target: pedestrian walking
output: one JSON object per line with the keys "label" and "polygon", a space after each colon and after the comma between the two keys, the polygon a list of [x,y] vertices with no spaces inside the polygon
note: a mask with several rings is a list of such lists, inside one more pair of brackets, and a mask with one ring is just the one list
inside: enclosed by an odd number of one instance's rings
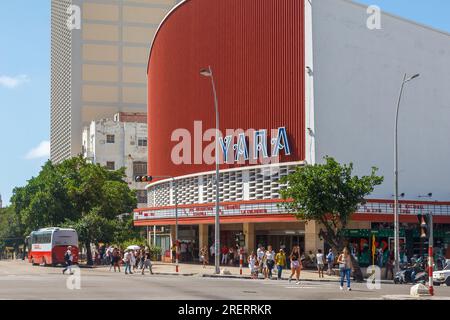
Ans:
{"label": "pedestrian walking", "polygon": [[334,254],[332,250],[333,249],[329,249],[329,253],[328,253],[326,258],[327,260],[328,268],[327,273],[329,276],[334,275],[333,267],[335,258]]}
{"label": "pedestrian walking", "polygon": [[260,272],[263,272],[264,267],[263,260],[265,253],[265,248],[260,244],[257,250],[256,254],[259,268]]}
{"label": "pedestrian walking", "polygon": [[131,270],[131,266],[132,257],[131,259],[132,253],[130,250],[127,250],[124,254],[123,261],[125,264],[125,274],[133,274]]}
{"label": "pedestrian walking", "polygon": [[271,279],[272,277],[272,271],[275,264],[275,253],[273,250],[271,244],[270,246],[269,244],[268,249],[265,253],[265,265],[266,269],[265,276],[266,279]]}
{"label": "pedestrian walking", "polygon": [[130,261],[130,265],[129,270],[131,275],[133,273],[132,270],[132,268],[133,270],[136,263],[135,251],[133,250],[131,250],[129,255]]}
{"label": "pedestrian walking", "polygon": [[153,274],[152,267],[151,256],[150,252],[147,252],[147,251],[141,255],[144,257],[143,267],[142,265],[142,270],[141,274],[144,275],[145,271],[145,269],[149,268],[150,274],[154,275]]}
{"label": "pedestrian walking", "polygon": [[291,282],[294,275],[295,273],[296,279],[296,284],[300,284],[300,275],[302,264],[300,260],[301,255],[299,246],[294,246],[290,255],[291,273],[291,274],[289,278],[289,282]]}
{"label": "pedestrian walking", "polygon": [[347,281],[347,290],[351,292],[351,282],[350,278],[351,274],[352,266],[351,256],[349,251],[347,247],[345,247],[342,254],[341,253],[338,259],[338,260],[341,278],[340,283],[340,290],[343,290],[344,280],[346,277]]}
{"label": "pedestrian walking", "polygon": [[234,251],[233,247],[230,247],[229,250],[228,255],[228,259],[229,261],[228,260],[229,265],[233,266],[234,264]]}
{"label": "pedestrian walking", "polygon": [[394,278],[394,256],[393,251],[389,256],[388,260],[386,264],[386,271],[385,278],[388,280],[393,280]]}
{"label": "pedestrian walking", "polygon": [[323,270],[324,272],[324,267],[325,261],[324,256],[321,249],[318,249],[316,256],[316,262],[319,275],[319,278],[324,278],[324,275]]}
{"label": "pedestrian walking", "polygon": [[282,276],[282,271],[286,264],[286,256],[283,249],[280,249],[278,253],[276,254],[275,259],[276,264],[278,273],[277,274],[277,279],[280,280],[281,280]]}
{"label": "pedestrian walking", "polygon": [[252,280],[253,279],[257,279],[258,277],[258,270],[259,266],[258,265],[258,261],[257,257],[253,251],[252,251],[247,260],[248,266],[250,270]]}
{"label": "pedestrian walking", "polygon": [[172,257],[172,263],[175,263],[176,261],[177,245],[175,241],[172,245],[171,249]]}
{"label": "pedestrian walking", "polygon": [[227,264],[228,259],[228,255],[229,251],[228,247],[224,244],[221,250],[222,258],[221,263],[223,264]]}
{"label": "pedestrian walking", "polygon": [[141,254],[141,250],[137,249],[134,255],[134,258],[133,271],[139,270],[140,268]]}
{"label": "pedestrian walking", "polygon": [[208,264],[208,260],[207,253],[208,255],[208,250],[206,246],[203,246],[200,251],[200,261],[202,262],[203,268],[206,268],[206,264]]}
{"label": "pedestrian walking", "polygon": [[70,246],[69,245],[65,254],[64,258],[66,265],[62,272],[64,275],[66,271],[69,270],[71,275],[72,274],[73,274],[72,270],[73,256],[72,251],[72,247]]}
{"label": "pedestrian walking", "polygon": [[121,256],[120,252],[118,248],[115,248],[113,249],[112,260],[114,271],[115,273],[116,271],[116,267],[118,270],[118,272],[122,272],[120,270],[120,262]]}

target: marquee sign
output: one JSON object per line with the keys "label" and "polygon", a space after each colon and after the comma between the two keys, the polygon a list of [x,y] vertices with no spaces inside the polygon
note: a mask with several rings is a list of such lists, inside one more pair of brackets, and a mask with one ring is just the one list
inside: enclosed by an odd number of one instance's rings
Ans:
{"label": "marquee sign", "polygon": [[[219,209],[221,216],[238,216],[253,215],[276,214],[286,214],[286,210],[281,206],[279,202],[275,202],[273,203],[245,204],[235,204],[220,206]],[[174,218],[176,214],[175,208],[172,207],[168,208],[159,209],[155,208],[134,213],[134,220],[148,219],[169,218]],[[184,208],[177,208],[179,218],[188,217],[196,217],[215,216],[215,205],[203,206]]]}
{"label": "marquee sign", "polygon": [[[221,217],[222,216],[269,215],[278,214],[285,214],[287,213],[281,202],[274,200],[274,202],[267,202],[243,204],[237,204],[223,205],[219,207]],[[450,216],[450,205],[444,204],[400,204],[399,209],[400,214],[405,215],[413,215],[429,213],[438,216]],[[175,218],[176,214],[175,207],[165,207],[161,208],[153,208],[138,210],[134,213],[134,220],[160,219],[169,218]],[[205,206],[200,205],[196,206],[181,206],[177,208],[179,218],[188,217],[202,217],[215,216],[215,206],[211,205]],[[374,200],[359,206],[357,214],[394,214],[394,204]]]}

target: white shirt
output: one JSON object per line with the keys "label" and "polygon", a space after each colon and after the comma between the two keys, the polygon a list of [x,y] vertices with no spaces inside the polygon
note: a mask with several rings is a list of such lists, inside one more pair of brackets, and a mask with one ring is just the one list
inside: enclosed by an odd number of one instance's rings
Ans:
{"label": "white shirt", "polygon": [[265,256],[266,254],[266,260],[275,260],[275,252],[273,251],[266,251]]}
{"label": "white shirt", "polygon": [[316,254],[317,264],[324,264],[323,257],[324,256],[323,253],[318,253]]}
{"label": "white shirt", "polygon": [[257,250],[257,256],[258,260],[261,260],[264,256],[265,253],[264,250],[263,250],[259,248]]}
{"label": "white shirt", "polygon": [[125,261],[129,261],[130,259],[130,253],[129,252],[125,252],[123,260],[124,258]]}
{"label": "white shirt", "polygon": [[215,252],[215,248],[213,244],[210,248],[210,253],[212,256]]}

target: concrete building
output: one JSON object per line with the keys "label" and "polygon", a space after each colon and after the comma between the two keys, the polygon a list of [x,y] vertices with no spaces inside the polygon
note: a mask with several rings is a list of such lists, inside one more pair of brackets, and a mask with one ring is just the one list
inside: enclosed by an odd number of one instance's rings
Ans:
{"label": "concrete building", "polygon": [[97,163],[111,170],[116,170],[122,167],[126,167],[126,181],[129,185],[131,189],[137,190],[138,207],[142,207],[146,206],[147,198],[147,194],[144,183],[138,183],[133,179],[137,175],[146,175],[147,171],[147,155],[148,149],[146,113],[118,113],[111,119],[103,119],[93,121],[83,129],[82,138],[82,144],[83,156],[93,163]]}
{"label": "concrete building", "polygon": [[[393,230],[393,210],[394,120],[398,95],[404,74],[421,74],[420,78],[406,85],[400,113],[399,139],[401,204],[400,208],[401,240],[408,255],[424,253],[418,230],[417,213],[434,214],[436,247],[450,245],[450,149],[448,144],[450,111],[450,35],[386,13],[381,14],[381,29],[368,28],[367,7],[347,0],[263,0],[258,2],[234,0],[225,1],[187,0],[179,4],[160,25],[150,51],[148,69],[149,175],[175,175],[175,180],[152,181],[148,186],[148,207],[135,211],[135,225],[153,227],[161,243],[174,242],[175,207],[178,213],[179,240],[194,242],[197,247],[212,244],[214,237],[214,160],[206,162],[203,155],[214,150],[214,136],[202,134],[214,126],[214,103],[210,81],[199,75],[200,68],[211,66],[217,86],[222,136],[230,135],[229,144],[223,139],[219,150],[222,162],[220,182],[221,244],[234,245],[236,240],[250,252],[259,244],[290,248],[297,243],[306,251],[328,247],[318,238],[319,224],[299,221],[280,206],[279,179],[300,166],[322,162],[326,154],[344,163],[354,162],[356,175],[369,174],[372,166],[378,167],[385,180],[353,215],[348,237],[357,248],[361,263],[369,263],[372,234],[376,236],[376,244],[392,250]],[[193,137],[186,153],[179,152],[183,138],[178,134],[181,127]]]}
{"label": "concrete building", "polygon": [[57,163],[81,152],[81,133],[83,126],[94,120],[112,116],[115,112],[145,112],[147,92],[146,87],[146,73],[149,45],[160,22],[177,1],[169,0],[51,0],[51,161]]}

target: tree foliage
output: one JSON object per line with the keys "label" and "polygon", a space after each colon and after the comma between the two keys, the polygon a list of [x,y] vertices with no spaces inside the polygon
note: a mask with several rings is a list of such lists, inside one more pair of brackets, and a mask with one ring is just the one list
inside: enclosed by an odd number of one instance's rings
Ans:
{"label": "tree foliage", "polygon": [[343,248],[343,239],[342,232],[347,226],[353,213],[357,211],[359,205],[365,203],[365,197],[372,193],[375,187],[383,182],[383,177],[375,175],[378,169],[372,166],[371,175],[359,177],[352,174],[353,163],[340,165],[333,157],[324,157],[325,163],[298,167],[295,172],[281,179],[282,183],[288,185],[280,191],[282,198],[289,201],[283,204],[289,211],[294,213],[298,219],[309,221],[314,220],[320,222],[321,226],[319,236],[327,241],[330,246],[337,251]]}
{"label": "tree foliage", "polygon": [[17,252],[20,245],[24,245],[24,239],[23,235],[24,231],[24,226],[20,221],[19,216],[15,212],[13,207],[10,206],[6,208],[0,208],[0,254],[4,251],[6,247],[13,247]]}
{"label": "tree foliage", "polygon": [[42,227],[59,226],[73,226],[78,232],[80,241],[84,243],[87,249],[88,263],[93,263],[90,251],[90,244],[100,241],[105,242],[114,241],[114,236],[121,233],[117,229],[124,226],[117,218],[120,214],[129,213],[136,207],[137,203],[135,191],[131,190],[125,180],[125,168],[113,171],[108,170],[98,164],[88,163],[82,156],[69,159],[59,164],[55,165],[49,161],[43,166],[39,175],[29,180],[27,186],[15,188],[13,192],[12,202],[16,213],[20,218],[21,223],[26,226],[25,234]]}

